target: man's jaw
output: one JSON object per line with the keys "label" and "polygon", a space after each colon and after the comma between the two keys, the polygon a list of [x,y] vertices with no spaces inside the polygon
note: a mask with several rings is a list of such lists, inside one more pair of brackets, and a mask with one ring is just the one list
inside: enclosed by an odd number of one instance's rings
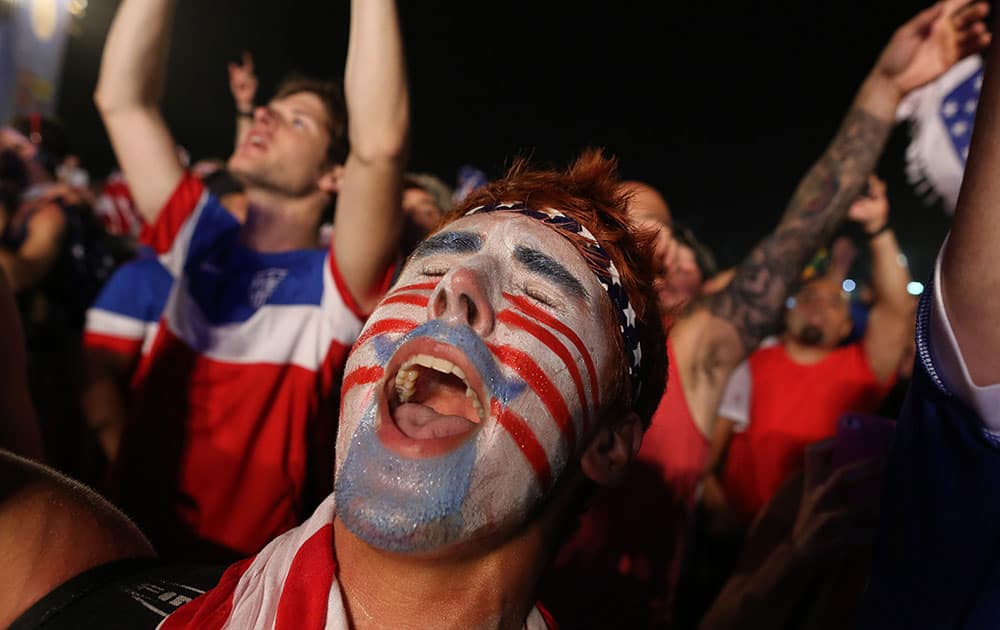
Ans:
{"label": "man's jaw", "polygon": [[400,347],[387,366],[380,389],[378,437],[385,446],[403,457],[422,458],[440,456],[457,448],[475,435],[488,418],[488,399],[481,376],[463,352],[455,346],[427,338],[417,338]]}

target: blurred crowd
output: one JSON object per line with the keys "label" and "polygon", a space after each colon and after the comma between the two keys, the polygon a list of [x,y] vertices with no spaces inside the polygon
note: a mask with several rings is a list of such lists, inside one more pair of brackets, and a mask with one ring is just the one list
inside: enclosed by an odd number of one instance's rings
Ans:
{"label": "blurred crowd", "polygon": [[[892,225],[904,220],[875,171],[901,99],[989,43],[985,4],[942,1],[899,27],[858,91],[843,123],[823,156],[804,175],[779,223],[738,265],[724,269],[668,202],[670,192],[618,176],[614,159],[591,151],[564,172],[521,164],[493,177],[469,167],[452,180],[410,167],[407,151],[409,95],[393,1],[355,2],[344,80],[288,75],[273,95],[259,95],[252,56],[227,66],[237,131],[231,156],[192,156],[175,142],[158,110],[172,1],[124,0],[108,38],[95,98],[120,166],[96,178],[57,119],[29,113],[0,127],[0,325],[5,327],[0,446],[0,525],[5,511],[23,509],[0,550],[65,517],[67,533],[27,558],[53,576],[21,600],[0,598],[0,622],[45,628],[64,609],[69,628],[79,601],[67,589],[107,598],[111,583],[154,576],[136,569],[101,577],[100,587],[71,580],[122,560],[157,557],[157,567],[212,566],[190,598],[176,586],[160,599],[164,627],[849,628],[900,602],[904,580],[892,579],[904,550],[932,545],[939,530],[886,531],[883,504],[892,500],[893,524],[917,521],[923,507],[905,498],[886,469],[890,451],[903,463],[921,431],[896,439],[929,374],[945,383],[961,375],[975,396],[991,370],[956,350],[950,368],[937,365],[920,335],[944,335],[967,351],[973,322],[988,320],[986,306],[955,306],[944,334],[918,316],[918,297]],[[921,309],[953,307],[928,278]],[[22,488],[52,486],[59,500],[31,504]],[[892,537],[901,550],[893,557],[875,546]],[[427,567],[450,566],[449,588]],[[484,565],[511,578],[488,585]],[[91,546],[112,525],[117,542]],[[925,457],[945,469],[961,456]],[[941,497],[958,495],[957,482],[942,483]],[[913,483],[937,487],[931,470]],[[965,399],[989,427],[988,412]]]}

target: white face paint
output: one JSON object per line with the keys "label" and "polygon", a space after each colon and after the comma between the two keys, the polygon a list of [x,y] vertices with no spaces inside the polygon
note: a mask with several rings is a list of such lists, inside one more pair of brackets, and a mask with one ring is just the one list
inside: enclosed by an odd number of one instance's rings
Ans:
{"label": "white face paint", "polygon": [[503,211],[462,218],[427,240],[408,262],[395,286],[371,316],[346,366],[337,449],[336,497],[338,518],[357,536],[376,547],[398,552],[421,552],[479,539],[521,524],[545,496],[594,429],[605,384],[616,366],[608,297],[576,249],[562,235],[532,219]]}

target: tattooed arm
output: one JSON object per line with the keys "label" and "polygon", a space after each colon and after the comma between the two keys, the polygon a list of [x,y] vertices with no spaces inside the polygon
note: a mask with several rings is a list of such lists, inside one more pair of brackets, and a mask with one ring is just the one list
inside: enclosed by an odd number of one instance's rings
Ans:
{"label": "tattooed arm", "polygon": [[922,12],[897,30],[861,87],[832,143],[801,181],[776,230],[760,242],[738,268],[735,277],[726,289],[703,300],[670,332],[674,353],[681,371],[685,395],[699,429],[710,436],[717,405],[730,372],[779,323],[785,300],[804,265],[844,218],[884,148],[899,101],[905,94],[937,77],[963,57],[984,47],[979,35],[986,10],[985,2],[962,6],[965,0],[947,0]]}

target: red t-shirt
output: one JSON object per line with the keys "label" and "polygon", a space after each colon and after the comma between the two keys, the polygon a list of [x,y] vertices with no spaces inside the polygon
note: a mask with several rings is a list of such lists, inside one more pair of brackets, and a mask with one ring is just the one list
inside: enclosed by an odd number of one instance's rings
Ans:
{"label": "red t-shirt", "polygon": [[753,383],[751,398],[749,427],[745,432],[734,435],[730,444],[722,480],[727,496],[736,510],[750,518],[762,508],[791,474],[801,469],[806,445],[834,436],[839,416],[850,411],[866,412],[875,410],[893,384],[893,379],[880,384],[858,342],[834,350],[820,362],[807,365],[796,363],[789,357],[782,344],[754,352],[748,359]]}
{"label": "red t-shirt", "polygon": [[582,515],[580,527],[561,551],[543,592],[543,600],[566,627],[638,627],[665,620],[669,615],[673,588],[678,578],[686,536],[693,513],[695,488],[707,462],[709,442],[697,428],[684,394],[680,373],[668,340],[667,347],[669,365],[666,391],[643,438],[642,446],[625,482],[619,487],[600,490],[589,510]]}

